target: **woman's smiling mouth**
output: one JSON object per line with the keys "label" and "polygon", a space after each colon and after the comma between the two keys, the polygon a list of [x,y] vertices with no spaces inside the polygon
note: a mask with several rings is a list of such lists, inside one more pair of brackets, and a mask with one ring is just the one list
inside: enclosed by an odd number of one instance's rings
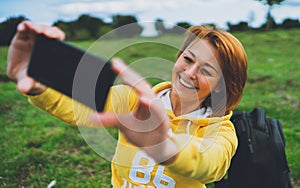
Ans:
{"label": "woman's smiling mouth", "polygon": [[195,85],[192,85],[186,81],[179,75],[178,74],[179,79],[179,83],[186,88],[190,89],[194,89],[198,90],[200,88],[193,86]]}

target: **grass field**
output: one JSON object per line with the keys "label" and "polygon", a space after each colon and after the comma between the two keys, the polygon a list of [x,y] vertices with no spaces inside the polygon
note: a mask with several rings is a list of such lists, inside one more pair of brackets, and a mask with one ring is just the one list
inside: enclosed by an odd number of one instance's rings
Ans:
{"label": "grass field", "polygon": [[[0,161],[0,187],[46,187],[52,180],[56,180],[56,187],[110,187],[110,162],[101,157],[91,149],[82,137],[77,127],[69,126],[51,117],[28,104],[26,97],[16,92],[15,84],[8,81],[5,75],[7,53],[8,47],[0,47],[0,140],[1,144]],[[300,187],[300,128],[299,124],[300,118],[300,47],[300,30],[276,31],[256,33],[248,32],[234,34],[244,44],[249,60],[249,77],[243,97],[238,109],[251,111],[256,106],[266,109],[268,116],[279,119],[283,124],[286,141],[286,152],[295,188]],[[177,49],[163,45],[159,45],[154,42],[145,44],[137,43],[146,39],[135,39],[136,44],[118,52],[117,56],[121,57],[128,62],[133,63],[142,58],[160,58],[168,60],[164,68],[157,64],[153,64],[146,60],[144,64],[136,64],[138,71],[143,71],[150,81],[154,84],[160,80],[150,77],[154,75],[165,79],[169,76],[165,69],[169,67],[169,62],[174,60]],[[110,50],[112,46],[117,47],[133,41],[121,40],[103,41],[104,50]],[[171,41],[177,44],[181,42],[182,38],[171,36],[150,39],[162,41]],[[73,44],[85,49],[89,48],[92,42],[87,41]]]}

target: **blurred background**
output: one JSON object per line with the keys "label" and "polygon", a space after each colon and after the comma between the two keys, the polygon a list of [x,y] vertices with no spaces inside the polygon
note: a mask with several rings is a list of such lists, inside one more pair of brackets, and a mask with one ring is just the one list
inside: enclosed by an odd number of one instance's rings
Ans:
{"label": "blurred background", "polygon": [[[23,1],[17,0],[0,0],[0,152],[0,187],[45,187],[49,186],[62,187],[110,187],[110,162],[96,153],[85,141],[77,127],[69,126],[46,114],[28,104],[27,98],[16,91],[15,83],[8,79],[6,75],[6,70],[8,47],[16,31],[17,24],[24,20],[31,20],[42,24],[59,26],[66,34],[66,40],[74,45],[87,50],[99,37],[108,36],[101,44],[106,48],[123,46],[127,47],[118,51],[115,55],[122,58],[129,64],[145,57],[158,57],[175,63],[175,56],[178,49],[157,42],[145,43],[145,38],[160,41],[170,41],[180,44],[183,39],[183,28],[188,28],[193,25],[210,25],[229,31],[241,41],[248,55],[249,63],[248,79],[242,100],[237,110],[245,110],[250,111],[255,107],[265,108],[268,116],[280,120],[283,125],[283,129],[286,140],[286,152],[291,172],[292,181],[295,188],[300,187],[300,50],[300,0],[163,0],[97,0],[54,0],[50,1],[30,0]],[[142,69],[161,75],[166,74],[154,62],[143,65]],[[133,24],[129,31],[115,29],[127,24]],[[117,138],[117,129],[107,129],[112,137]],[[149,82],[154,85],[162,80],[148,77]],[[127,45],[133,38],[135,45]],[[210,183],[209,188],[214,187]]]}
{"label": "blurred background", "polygon": [[46,2],[35,0],[22,1],[14,0],[2,0],[0,3],[0,36],[1,38],[0,45],[7,45],[9,42],[14,32],[15,25],[22,20],[28,19],[42,24],[59,26],[65,31],[69,40],[82,40],[98,38],[107,32],[126,24],[136,22],[140,22],[131,35],[154,36],[161,34],[176,32],[175,26],[189,27],[191,25],[214,25],[220,28],[232,31],[260,30],[282,28],[291,28],[300,27],[299,19],[300,5],[300,0],[213,0],[209,1],[201,0],[188,0],[184,1],[176,0],[166,0],[162,2],[158,0],[151,1],[142,0],[138,1],[130,0],[123,1],[119,0],[110,1],[106,0],[82,0],[78,1],[66,0],[55,0]]}

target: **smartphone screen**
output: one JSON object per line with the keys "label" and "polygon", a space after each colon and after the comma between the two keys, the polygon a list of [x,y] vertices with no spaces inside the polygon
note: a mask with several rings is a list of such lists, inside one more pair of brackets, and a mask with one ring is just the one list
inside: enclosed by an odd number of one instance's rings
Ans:
{"label": "smartphone screen", "polygon": [[36,37],[28,69],[28,75],[45,85],[54,89],[80,102],[97,111],[103,111],[108,93],[111,86],[113,85],[116,75],[112,70],[110,61],[92,54],[59,40],[48,38],[43,35],[36,35]]}

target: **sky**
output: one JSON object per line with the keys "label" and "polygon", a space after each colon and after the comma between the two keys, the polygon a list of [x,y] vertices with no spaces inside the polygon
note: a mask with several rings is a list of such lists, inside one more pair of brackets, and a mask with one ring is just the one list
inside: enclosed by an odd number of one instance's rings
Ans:
{"label": "sky", "polygon": [[[144,35],[152,35],[154,32],[154,27],[152,23],[158,18],[163,20],[167,27],[183,21],[189,22],[193,25],[198,25],[210,23],[214,23],[220,28],[227,28],[227,22],[235,24],[241,21],[246,21],[253,27],[259,27],[265,22],[266,14],[269,7],[255,0],[76,0],[51,0],[47,1],[37,0],[0,0],[0,22],[5,21],[7,18],[22,15],[31,20],[42,24],[51,25],[58,20],[69,21],[77,19],[80,14],[87,14],[100,18],[110,23],[112,15],[118,14],[125,15],[132,15],[136,17],[141,25],[145,27]],[[281,23],[285,18],[300,19],[300,0],[286,0],[280,5],[275,5],[272,10],[272,14],[276,22]]]}

